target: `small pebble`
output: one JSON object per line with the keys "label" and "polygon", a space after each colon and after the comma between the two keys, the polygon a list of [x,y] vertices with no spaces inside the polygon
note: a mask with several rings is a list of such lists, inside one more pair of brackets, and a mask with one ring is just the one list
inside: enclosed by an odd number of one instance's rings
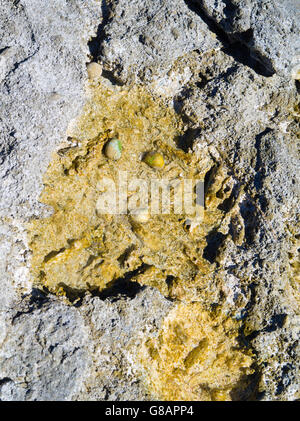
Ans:
{"label": "small pebble", "polygon": [[138,223],[146,223],[149,219],[150,217],[148,209],[144,208],[140,208],[142,209],[136,209],[132,211],[131,211],[130,215],[133,220],[134,221]]}
{"label": "small pebble", "polygon": [[158,169],[162,169],[164,166],[164,159],[162,155],[162,154],[153,151],[147,153],[144,158],[143,161],[147,164],[152,168]]}
{"label": "small pebble", "polygon": [[292,69],[291,75],[292,79],[296,80],[300,80],[300,64],[296,66]]}
{"label": "small pebble", "polygon": [[88,78],[91,80],[92,80],[96,79],[100,77],[102,73],[102,66],[99,64],[95,62],[92,62],[88,64],[87,67]]}
{"label": "small pebble", "polygon": [[105,153],[106,157],[113,160],[117,160],[121,158],[122,150],[122,145],[120,140],[116,138],[114,138],[109,141],[108,142],[105,147]]}

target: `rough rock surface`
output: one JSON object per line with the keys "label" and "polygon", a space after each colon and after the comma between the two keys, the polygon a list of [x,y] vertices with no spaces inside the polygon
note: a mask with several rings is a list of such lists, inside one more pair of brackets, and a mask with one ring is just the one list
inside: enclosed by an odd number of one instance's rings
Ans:
{"label": "rough rock surface", "polygon": [[90,336],[92,343],[91,352],[93,365],[90,374],[83,383],[80,391],[75,395],[73,399],[86,400],[136,400],[151,399],[142,379],[140,368],[135,359],[143,342],[145,337],[156,338],[163,319],[174,305],[155,289],[149,288],[135,290],[134,288],[125,295],[118,295],[118,300],[112,297],[105,300],[100,300],[96,297],[86,297],[79,309],[90,328]]}
{"label": "rough rock surface", "polygon": [[221,46],[214,34],[209,31],[206,23],[198,16],[192,13],[183,1],[144,1],[136,0],[129,3],[125,0],[119,0],[112,8],[108,17],[108,22],[104,29],[103,41],[99,52],[103,58],[106,69],[114,72],[114,76],[124,81],[135,79],[146,81],[158,76],[162,78],[168,71],[176,59],[187,53],[196,49],[202,53],[216,47]]}
{"label": "rough rock surface", "polygon": [[6,328],[6,336],[2,344],[0,355],[1,365],[1,381],[0,392],[1,400],[66,400],[77,391],[88,371],[89,360],[87,351],[88,335],[83,319],[75,308],[66,306],[55,300],[46,300],[42,297],[31,296],[32,304],[29,299],[24,300],[17,313],[12,316],[11,325]]}
{"label": "rough rock surface", "polygon": [[[176,398],[164,389],[164,381],[188,382],[193,399],[242,399],[299,400],[299,107],[298,86],[289,76],[299,54],[299,5],[297,0],[271,1],[200,0],[68,1],[21,0],[0,2],[0,137],[1,218],[0,237],[0,400],[137,399]],[[80,115],[85,101],[86,61],[99,60],[104,69],[100,83],[106,83],[113,89],[135,83],[145,86],[153,96],[173,108],[182,120],[183,132],[178,144],[185,152],[200,156],[206,154],[212,163],[205,177],[207,197],[211,197],[224,218],[207,235],[199,255],[212,270],[193,291],[192,283],[186,287],[199,309],[199,320],[206,317],[208,328],[194,333],[195,313],[190,307],[189,295],[174,287],[170,302],[169,290],[141,287],[138,283],[154,286],[153,280],[139,279],[99,292],[74,294],[73,290],[63,290],[69,299],[32,289],[31,248],[26,234],[28,219],[48,216],[52,210],[38,201],[43,188],[42,181],[53,152],[59,147],[75,147],[71,140],[66,141],[67,128],[75,117]],[[214,343],[226,348],[220,360],[206,345],[210,336],[215,338]],[[233,376],[234,391],[223,386],[222,374],[225,366]],[[200,371],[206,366],[208,372],[214,365],[222,368],[217,374],[212,369],[212,377],[220,380],[216,383]],[[151,358],[150,375],[143,361],[146,355]],[[220,336],[209,335],[214,322]],[[231,359],[238,362],[237,371],[230,369]],[[232,358],[232,344],[241,348]]]}
{"label": "rough rock surface", "polygon": [[248,0],[222,0],[218,1],[212,0],[187,0],[185,3],[197,6],[195,10],[199,12],[218,28],[227,35],[230,42],[234,43],[238,41],[249,49],[250,55],[256,60],[260,62],[265,69],[266,74],[275,72],[282,75],[289,76],[292,62],[300,52],[300,43],[299,39],[298,28],[300,13],[300,6],[298,0],[286,0],[282,2],[275,2],[267,0],[260,0],[256,1]]}
{"label": "rough rock surface", "polygon": [[157,290],[148,289],[130,297],[121,297],[117,300],[100,300],[95,297],[87,296],[81,306],[77,308],[68,305],[63,301],[36,291],[26,297],[12,314],[11,321],[7,325],[5,336],[1,338],[0,365],[1,382],[0,387],[0,399],[9,401],[18,400],[112,400],[143,399],[147,393],[142,383],[137,379],[132,362],[144,336],[154,336],[160,326],[161,320],[172,306]]}
{"label": "rough rock surface", "polygon": [[[96,32],[101,15],[101,10],[97,1],[84,2],[80,0],[68,2],[56,0],[46,4],[42,0],[16,1],[0,2],[1,25],[0,30],[1,37],[0,45],[1,87],[0,91],[1,109],[1,203],[0,208],[1,216],[14,216],[27,217],[39,212],[37,199],[41,189],[42,175],[46,168],[55,145],[64,138],[69,121],[75,117],[83,103],[83,83],[86,76],[85,63],[88,50],[87,45],[90,36]],[[40,160],[41,155],[45,158]]]}

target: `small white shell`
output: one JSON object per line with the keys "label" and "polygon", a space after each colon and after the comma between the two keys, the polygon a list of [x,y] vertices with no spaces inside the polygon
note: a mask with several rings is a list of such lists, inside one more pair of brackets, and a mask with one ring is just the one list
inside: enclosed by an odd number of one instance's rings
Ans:
{"label": "small white shell", "polygon": [[294,66],[291,72],[291,75],[292,79],[296,80],[300,80],[300,64],[299,64],[295,66]]}
{"label": "small white shell", "polygon": [[92,80],[96,79],[100,77],[102,73],[102,66],[99,64],[95,62],[92,62],[88,64],[87,67],[88,78],[91,80]]}
{"label": "small white shell", "polygon": [[139,223],[147,223],[150,217],[148,209],[144,208],[138,208],[140,209],[136,209],[130,212],[130,215],[133,221]]}

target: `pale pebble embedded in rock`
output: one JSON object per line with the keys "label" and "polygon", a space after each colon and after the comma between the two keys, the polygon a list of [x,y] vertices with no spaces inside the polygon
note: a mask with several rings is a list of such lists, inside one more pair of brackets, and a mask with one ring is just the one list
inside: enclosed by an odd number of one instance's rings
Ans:
{"label": "pale pebble embedded in rock", "polygon": [[136,209],[132,211],[131,211],[130,215],[133,221],[139,223],[147,223],[150,217],[148,209],[144,208],[140,208],[142,209]]}
{"label": "pale pebble embedded in rock", "polygon": [[122,145],[120,140],[116,138],[113,138],[106,144],[105,149],[105,153],[106,157],[113,160],[117,160],[121,158],[122,150]]}
{"label": "pale pebble embedded in rock", "polygon": [[296,80],[300,80],[300,64],[296,66],[292,69],[291,74],[292,79]]}
{"label": "pale pebble embedded in rock", "polygon": [[102,67],[99,63],[93,62],[92,62],[87,65],[87,69],[88,77],[90,80],[94,80],[100,77],[102,73]]}

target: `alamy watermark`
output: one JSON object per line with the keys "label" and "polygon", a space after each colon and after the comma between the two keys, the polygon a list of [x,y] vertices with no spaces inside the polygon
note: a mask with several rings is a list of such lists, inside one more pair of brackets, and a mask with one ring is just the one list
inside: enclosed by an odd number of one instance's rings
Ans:
{"label": "alamy watermark", "polygon": [[119,215],[131,213],[132,214],[136,213],[141,210],[147,210],[150,215],[165,214],[184,214],[193,217],[201,217],[204,207],[204,182],[200,180],[188,178],[177,178],[172,180],[161,178],[152,178],[147,180],[138,178],[128,178],[128,171],[119,171],[116,179],[105,177],[98,181],[97,190],[99,195],[96,206],[97,212],[102,214]]}

